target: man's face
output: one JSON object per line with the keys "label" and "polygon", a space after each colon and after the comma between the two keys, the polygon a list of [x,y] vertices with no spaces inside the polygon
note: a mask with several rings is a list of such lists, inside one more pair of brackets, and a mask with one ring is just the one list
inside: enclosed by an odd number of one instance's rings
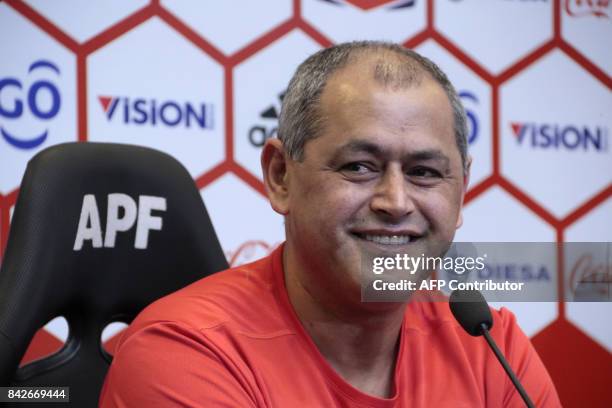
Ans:
{"label": "man's face", "polygon": [[287,192],[286,215],[287,248],[292,254],[288,268],[296,268],[300,280],[309,292],[323,291],[324,296],[337,296],[339,291],[358,287],[361,263],[364,256],[407,253],[417,256],[422,254],[438,256],[453,238],[455,230],[461,225],[460,212],[465,186],[462,163],[455,140],[451,106],[442,88],[425,74],[420,84],[399,90],[381,86],[373,80],[362,64],[354,64],[335,73],[328,82],[322,94],[320,107],[326,121],[318,137],[306,143],[302,162],[288,160],[286,170]]}

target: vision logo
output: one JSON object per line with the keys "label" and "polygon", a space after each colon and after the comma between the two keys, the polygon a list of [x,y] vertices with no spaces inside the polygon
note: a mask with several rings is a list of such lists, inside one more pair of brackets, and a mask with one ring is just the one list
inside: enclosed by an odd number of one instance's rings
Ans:
{"label": "vision logo", "polygon": [[548,124],[525,123],[511,122],[512,131],[519,145],[528,145],[535,149],[550,150],[557,150],[606,152],[608,149],[608,133],[607,128],[600,126],[593,127],[568,125]]}
{"label": "vision logo", "polygon": [[475,94],[469,91],[461,91],[459,94],[464,106],[468,123],[468,144],[473,144],[477,140],[479,132],[479,123],[477,115],[471,108],[472,104],[477,106],[479,104],[479,100]]}
{"label": "vision logo", "polygon": [[186,128],[194,127],[198,127],[202,129],[214,129],[214,105],[205,103],[193,104],[188,102],[180,103],[173,101],[165,101],[161,102],[154,99],[136,98],[108,96],[98,96],[99,101],[108,121],[119,121],[125,124],[156,126],[163,125],[171,127],[182,126]]}
{"label": "vision logo", "polygon": [[260,117],[263,123],[257,124],[251,127],[248,134],[248,138],[251,145],[255,147],[262,147],[267,139],[276,136],[278,129],[278,120],[280,111],[280,107],[286,92],[282,92],[278,97],[279,99],[278,110],[276,105],[271,105],[260,113]]}
{"label": "vision logo", "polygon": [[601,18],[610,18],[610,11],[611,0],[564,0],[564,7],[566,12],[569,16],[576,17],[593,16]]}
{"label": "vision logo", "polygon": [[343,6],[347,4],[350,4],[364,11],[368,11],[372,9],[377,9],[389,5],[386,9],[397,9],[408,8],[414,6],[417,0],[348,0],[319,0],[339,6]]}
{"label": "vision logo", "polygon": [[[57,86],[49,80],[38,80],[33,82],[26,91],[21,81],[13,77],[0,78],[0,133],[5,141],[12,146],[19,149],[33,149],[44,143],[48,136],[48,128],[36,135],[17,135],[9,130],[5,119],[13,120],[21,118],[25,108],[29,109],[33,116],[43,123],[55,118],[61,107],[61,97]],[[53,76],[60,76],[60,69],[53,63],[46,60],[39,60],[32,63],[28,69],[28,74],[42,72],[49,73]],[[13,96],[2,98],[3,93],[8,93]]]}

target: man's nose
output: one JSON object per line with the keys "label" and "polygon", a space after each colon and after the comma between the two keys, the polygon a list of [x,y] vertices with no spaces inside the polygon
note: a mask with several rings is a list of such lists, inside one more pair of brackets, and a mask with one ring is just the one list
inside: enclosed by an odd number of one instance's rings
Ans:
{"label": "man's nose", "polygon": [[401,168],[388,167],[377,186],[371,201],[371,208],[374,212],[388,216],[396,219],[404,216],[414,211],[415,207],[414,201],[410,195],[410,187]]}

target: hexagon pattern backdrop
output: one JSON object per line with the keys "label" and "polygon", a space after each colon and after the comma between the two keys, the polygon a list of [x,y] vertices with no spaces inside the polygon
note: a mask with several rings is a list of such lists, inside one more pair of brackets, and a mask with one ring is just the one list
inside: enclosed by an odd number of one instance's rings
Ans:
{"label": "hexagon pattern backdrop", "polygon": [[[610,142],[612,123],[612,2],[604,0],[227,0],[223,1],[133,0],[81,1],[10,0],[0,3],[0,134],[0,252],[4,249],[19,185],[27,161],[40,150],[67,141],[98,141],[139,144],[168,152],[184,164],[200,188],[229,261],[235,266],[267,254],[284,238],[282,219],[270,209],[264,194],[258,157],[264,141],[275,134],[284,89],[297,64],[314,51],[334,43],[358,39],[387,39],[402,43],[437,61],[457,87],[466,108],[470,126],[470,147],[474,160],[471,186],[466,197],[465,220],[456,240],[560,242],[585,241],[612,242],[612,153]],[[611,304],[549,303],[509,304],[550,370],[565,406],[612,406],[612,331]],[[67,325],[57,318],[37,333],[24,362],[56,350],[67,337]],[[559,254],[554,278],[562,292],[569,267]],[[122,327],[115,325],[106,329],[102,337],[111,349]]]}

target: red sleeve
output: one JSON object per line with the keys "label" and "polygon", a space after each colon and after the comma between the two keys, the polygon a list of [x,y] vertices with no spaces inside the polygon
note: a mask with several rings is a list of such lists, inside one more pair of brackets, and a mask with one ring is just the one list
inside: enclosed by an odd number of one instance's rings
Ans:
{"label": "red sleeve", "polygon": [[206,338],[200,331],[175,323],[164,322],[151,325],[133,333],[122,341],[111,365],[102,390],[99,403],[100,407],[215,407],[257,407],[254,389],[248,385],[253,383],[230,361],[222,358],[223,353],[208,342]]}
{"label": "red sleeve", "polygon": [[[562,406],[551,378],[529,339],[517,325],[515,316],[506,308],[501,308],[499,315],[503,327],[505,350],[505,355],[516,375],[537,408],[555,408]],[[513,408],[524,408],[525,404],[508,377],[506,385],[506,392],[504,398],[504,407]]]}

